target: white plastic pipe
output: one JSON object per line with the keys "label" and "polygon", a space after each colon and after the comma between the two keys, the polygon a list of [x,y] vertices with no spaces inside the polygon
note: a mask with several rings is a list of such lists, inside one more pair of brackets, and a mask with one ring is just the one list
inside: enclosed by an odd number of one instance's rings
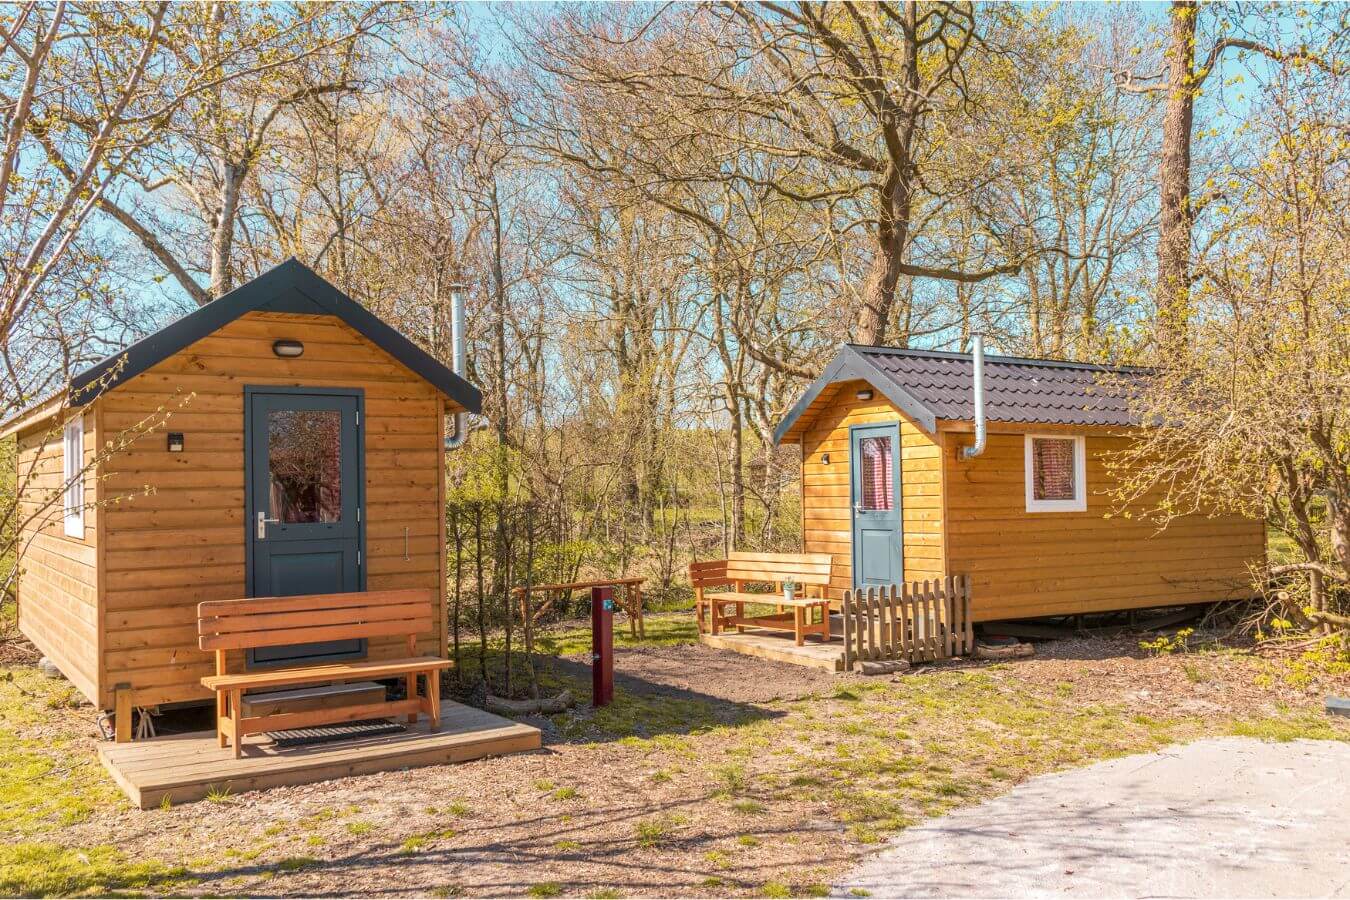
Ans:
{"label": "white plastic pipe", "polygon": [[[462,285],[451,286],[451,323],[452,369],[458,375],[464,378],[466,367],[465,311]],[[454,434],[445,438],[444,444],[445,450],[456,450],[464,444],[468,437],[467,420],[467,413],[461,411],[454,414]]]}
{"label": "white plastic pipe", "polygon": [[973,342],[973,391],[975,440],[973,444],[962,448],[961,457],[965,459],[971,459],[983,453],[986,447],[987,434],[985,412],[984,365],[983,337],[976,335]]}

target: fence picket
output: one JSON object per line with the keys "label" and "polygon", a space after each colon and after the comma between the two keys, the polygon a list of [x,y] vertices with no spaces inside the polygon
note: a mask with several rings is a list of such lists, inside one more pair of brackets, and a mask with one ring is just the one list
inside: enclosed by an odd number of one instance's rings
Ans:
{"label": "fence picket", "polygon": [[851,624],[852,618],[849,607],[850,603],[850,591],[845,590],[841,599],[840,605],[844,660],[844,672],[852,671],[851,634]]}
{"label": "fence picket", "polygon": [[970,612],[970,576],[959,576],[845,590],[839,605],[842,618],[845,671],[851,671],[857,662],[905,659],[915,663],[937,660],[970,653],[974,647],[972,618]]}

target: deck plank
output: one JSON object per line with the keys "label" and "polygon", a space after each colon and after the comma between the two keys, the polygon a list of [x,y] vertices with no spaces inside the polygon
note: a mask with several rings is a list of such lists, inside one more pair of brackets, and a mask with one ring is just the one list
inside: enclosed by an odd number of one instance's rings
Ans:
{"label": "deck plank", "polygon": [[277,748],[267,745],[264,735],[245,739],[244,756],[236,761],[230,750],[217,747],[215,733],[206,731],[122,744],[106,743],[99,747],[100,760],[133,803],[144,810],[156,806],[168,795],[172,804],[199,800],[215,788],[237,793],[286,785],[297,785],[383,771],[465,761],[482,757],[535,750],[541,746],[541,734],[536,728],[448,700],[441,705],[442,729],[432,734],[425,719],[402,733],[303,747]]}
{"label": "deck plank", "polygon": [[742,633],[729,631],[714,635],[706,633],[700,635],[700,641],[709,646],[773,661],[816,668],[832,672],[843,672],[843,647],[839,630],[843,626],[839,616],[831,616],[832,638],[829,643],[821,643],[810,635],[803,646],[797,647],[791,630],[749,629]]}

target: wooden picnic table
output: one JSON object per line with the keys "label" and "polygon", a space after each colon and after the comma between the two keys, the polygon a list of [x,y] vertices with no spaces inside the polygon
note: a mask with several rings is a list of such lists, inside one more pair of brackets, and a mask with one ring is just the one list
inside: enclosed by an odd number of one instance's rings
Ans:
{"label": "wooden picnic table", "polygon": [[[600,587],[624,587],[621,598],[616,596],[616,600],[628,615],[631,636],[645,640],[645,627],[642,604],[642,587],[646,579],[642,577],[627,577],[576,582],[529,585],[528,593],[543,593],[547,595],[546,602],[533,612],[531,621],[536,622],[550,609],[557,596],[570,591]],[[531,615],[526,603],[527,587],[519,586],[512,590],[520,602],[522,618]]]}

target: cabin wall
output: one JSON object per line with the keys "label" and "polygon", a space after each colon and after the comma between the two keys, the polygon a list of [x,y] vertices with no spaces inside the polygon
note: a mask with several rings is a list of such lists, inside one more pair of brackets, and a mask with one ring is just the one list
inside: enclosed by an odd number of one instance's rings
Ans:
{"label": "cabin wall", "polygon": [[21,532],[18,586],[18,622],[21,632],[33,642],[90,701],[96,700],[99,690],[99,605],[98,560],[101,532],[97,482],[92,464],[99,444],[96,413],[84,412],[85,511],[83,540],[65,535],[62,489],[64,482],[63,437],[64,419],[49,419],[16,434],[16,470],[21,520],[36,517]]}
{"label": "cabin wall", "polygon": [[[851,555],[850,452],[849,427],[855,425],[900,421],[901,472],[904,578],[909,581],[943,577],[943,532],[942,467],[937,443],[877,392],[871,401],[858,401],[854,394],[867,383],[855,380],[836,385],[802,435],[803,552],[831,553],[834,560],[829,596],[838,600],[851,585]],[[831,461],[826,465],[820,457],[828,452]]]}
{"label": "cabin wall", "polygon": [[[433,387],[335,317],[251,312],[116,388],[100,399],[107,435],[138,427],[147,417],[168,413],[167,424],[137,439],[105,465],[105,491],[113,504],[106,511],[105,567],[106,621],[104,661],[108,674],[101,705],[113,703],[107,684],[130,681],[135,705],[207,699],[198,679],[214,670],[211,655],[197,650],[196,605],[202,601],[245,597],[244,385],[272,385],[360,388],[364,390],[366,570],[367,589],[432,588],[444,597],[441,489],[443,466],[441,399]],[[419,653],[445,655],[444,599],[437,607],[435,633],[420,637]],[[401,638],[377,638],[370,641],[370,659],[405,655]],[[271,351],[273,340],[303,339],[306,351],[299,359],[279,359]],[[168,453],[165,432],[184,432],[185,451]],[[243,667],[242,652],[230,661],[236,671]]]}
{"label": "cabin wall", "polygon": [[[1025,506],[1024,434],[990,433],[986,452],[973,460],[958,460],[958,445],[971,443],[971,435],[944,433],[943,461],[947,495],[946,522],[950,573],[971,575],[974,618],[978,621],[1146,607],[1208,601],[1250,594],[1247,564],[1265,558],[1264,523],[1235,516],[1185,516],[1173,521],[1164,532],[1138,517],[1106,516],[1114,508],[1110,493],[1117,484],[1105,467],[1105,455],[1125,446],[1127,438],[1086,431],[1086,512],[1028,512]],[[1035,433],[1085,434],[1063,428],[1031,428]],[[1148,499],[1132,508],[1137,515],[1147,507]]]}

